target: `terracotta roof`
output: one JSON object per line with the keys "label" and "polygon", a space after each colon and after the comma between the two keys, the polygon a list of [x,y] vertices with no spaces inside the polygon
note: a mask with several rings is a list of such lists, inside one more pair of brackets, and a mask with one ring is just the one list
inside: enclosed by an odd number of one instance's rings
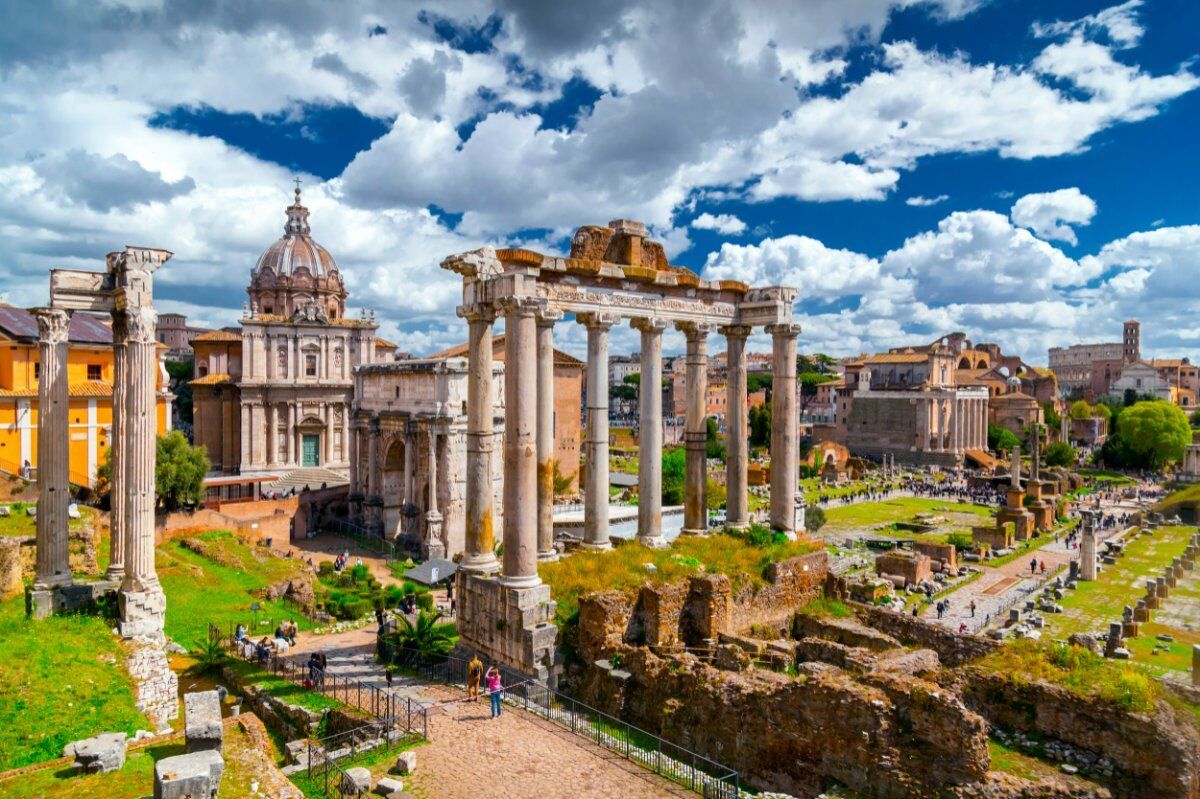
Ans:
{"label": "terracotta roof", "polygon": [[380,337],[376,336],[375,339],[375,344],[377,348],[392,349],[398,349],[398,345],[395,344]]}
{"label": "terracotta roof", "polygon": [[[112,388],[111,384],[98,381],[82,381],[69,384],[69,396],[73,398],[103,398],[112,396]],[[38,397],[38,387],[17,390],[0,389],[0,397],[10,397],[33,398]]]}
{"label": "terracotta roof", "polygon": [[993,398],[992,401],[997,402],[1009,402],[1016,401],[1037,403],[1036,399],[1033,397],[1020,391],[1005,393]]}
{"label": "terracotta roof", "polygon": [[930,357],[928,353],[879,353],[862,358],[858,363],[863,364],[890,363],[923,363],[928,361]]}
{"label": "terracotta roof", "polygon": [[190,381],[190,385],[213,385],[228,384],[233,382],[232,378],[229,374],[219,373],[213,373]]}
{"label": "terracotta roof", "polygon": [[213,330],[194,337],[193,342],[207,342],[211,341],[216,342],[227,342],[242,341],[242,336],[222,330]]}
{"label": "terracotta roof", "polygon": [[[467,357],[468,343],[463,343],[430,355],[429,359],[437,359],[459,357]],[[584,366],[584,362],[555,348],[555,363],[559,365],[578,366]],[[493,337],[493,360],[504,362],[504,344],[505,336],[501,334]]]}

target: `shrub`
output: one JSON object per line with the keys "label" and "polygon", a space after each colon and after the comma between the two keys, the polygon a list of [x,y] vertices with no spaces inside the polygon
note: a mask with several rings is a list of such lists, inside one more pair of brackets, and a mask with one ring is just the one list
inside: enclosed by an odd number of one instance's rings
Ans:
{"label": "shrub", "polygon": [[959,551],[964,551],[973,548],[974,542],[971,534],[965,531],[954,531],[947,535],[946,539],[947,543],[953,545]]}
{"label": "shrub", "polygon": [[811,506],[805,509],[805,529],[809,532],[814,533],[820,530],[824,525],[826,521],[825,511],[821,508],[816,506]]}

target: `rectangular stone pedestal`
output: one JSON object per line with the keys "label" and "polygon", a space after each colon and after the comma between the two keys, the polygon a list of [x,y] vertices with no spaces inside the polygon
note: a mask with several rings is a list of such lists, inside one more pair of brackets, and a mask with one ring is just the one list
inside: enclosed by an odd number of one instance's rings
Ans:
{"label": "rectangular stone pedestal", "polygon": [[1012,522],[1016,541],[1023,541],[1032,538],[1034,531],[1034,520],[1033,515],[1022,507],[1016,506],[1007,506],[999,509],[997,516],[997,526]]}
{"label": "rectangular stone pedestal", "polygon": [[88,583],[75,583],[50,589],[35,590],[31,587],[26,589],[26,612],[30,617],[38,619],[46,618],[58,614],[86,611],[94,608],[103,600],[104,596],[117,590],[119,583],[115,581],[100,581]]}
{"label": "rectangular stone pedestal", "polygon": [[502,585],[497,577],[471,574],[459,570],[457,586],[457,624],[461,648],[478,653],[485,662],[497,662],[543,681],[554,683],[559,667],[556,644],[558,629],[553,622],[557,604],[551,599],[549,586],[544,584],[529,588],[512,588]]}

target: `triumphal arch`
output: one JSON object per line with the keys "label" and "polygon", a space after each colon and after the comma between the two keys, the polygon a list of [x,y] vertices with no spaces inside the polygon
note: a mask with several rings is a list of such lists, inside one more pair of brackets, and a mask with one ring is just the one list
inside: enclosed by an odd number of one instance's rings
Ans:
{"label": "triumphal arch", "polygon": [[[797,289],[786,287],[751,288],[741,282],[705,280],[688,269],[669,264],[660,243],[648,240],[643,223],[618,219],[605,226],[584,226],[575,233],[568,258],[518,248],[477,250],[447,257],[441,266],[463,277],[463,302],[458,311],[469,325],[467,425],[466,546],[459,577],[458,626],[463,646],[544,679],[554,672],[555,605],[538,575],[538,555],[552,549],[553,367],[553,326],[568,314],[587,329],[584,547],[609,548],[608,336],[612,326],[627,322],[641,334],[641,386],[659,386],[662,378],[662,333],[671,326],[683,333],[687,343],[686,464],[684,534],[705,535],[707,339],[715,331],[726,337],[728,349],[727,521],[732,528],[749,525],[746,340],[756,328],[763,328],[773,339],[773,417],[770,525],[790,535],[803,527],[803,499],[797,489],[797,435],[796,382],[798,326],[791,319]],[[649,546],[663,546],[661,486],[662,405],[659,391],[644,391],[640,401],[638,541]],[[501,316],[505,325],[502,563],[495,556],[492,478],[492,327]]]}

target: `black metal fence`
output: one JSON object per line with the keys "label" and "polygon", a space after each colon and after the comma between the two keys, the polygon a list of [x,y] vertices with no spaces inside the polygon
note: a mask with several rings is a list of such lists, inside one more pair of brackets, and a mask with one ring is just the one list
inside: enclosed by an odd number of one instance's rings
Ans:
{"label": "black metal fence", "polygon": [[368,755],[396,751],[406,747],[418,738],[414,735],[401,733],[378,721],[358,728],[308,742],[306,775],[308,792],[319,791],[330,799],[345,799],[370,796],[369,789],[357,785],[346,770]]}
{"label": "black metal fence", "polygon": [[[384,724],[390,730],[402,730],[406,733],[418,735],[423,739],[428,739],[428,714],[424,707],[412,703],[411,699],[395,697],[389,689],[353,679],[338,676],[300,659],[277,654],[272,651],[261,653],[252,641],[235,642],[231,635],[228,639],[231,650],[242,660],[258,663],[263,669],[290,682],[367,713]],[[215,626],[210,625],[210,633],[221,633]]]}
{"label": "black metal fence", "polygon": [[[601,747],[618,754],[708,799],[738,799],[740,784],[739,773],[712,760],[578,701],[522,674],[498,666],[502,676],[503,700],[507,705],[520,708],[591,740]],[[421,676],[432,681],[462,686],[467,684],[467,661],[452,656],[433,660],[414,659],[406,666]]]}
{"label": "black metal fence", "polygon": [[412,554],[411,550],[406,549],[403,544],[386,539],[372,533],[362,526],[344,519],[331,519],[324,522],[322,526],[322,532],[334,534],[353,541],[357,546],[368,551],[377,553],[389,561],[407,560]]}

